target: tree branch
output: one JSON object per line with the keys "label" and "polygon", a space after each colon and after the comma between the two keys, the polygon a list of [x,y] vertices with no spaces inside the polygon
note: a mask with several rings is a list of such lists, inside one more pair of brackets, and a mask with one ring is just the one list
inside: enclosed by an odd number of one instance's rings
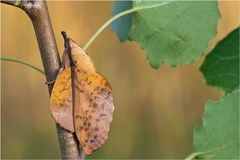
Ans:
{"label": "tree branch", "polygon": [[15,3],[15,1],[13,0],[1,0],[1,3],[12,5],[16,4]]}
{"label": "tree branch", "polygon": [[[46,2],[42,0],[26,0],[22,1],[18,4],[16,4],[16,0],[1,0],[1,2],[6,4],[15,6],[20,8],[26,12],[30,18],[34,27],[35,33],[36,35],[44,69],[46,76],[48,82],[55,80],[55,79],[60,67],[60,60],[58,52],[55,38],[50,19]],[[61,153],[63,159],[80,159],[80,152],[78,146],[78,142],[75,135],[67,131],[62,128],[57,124],[56,124]],[[50,95],[53,87],[53,84],[48,85],[49,93]]]}

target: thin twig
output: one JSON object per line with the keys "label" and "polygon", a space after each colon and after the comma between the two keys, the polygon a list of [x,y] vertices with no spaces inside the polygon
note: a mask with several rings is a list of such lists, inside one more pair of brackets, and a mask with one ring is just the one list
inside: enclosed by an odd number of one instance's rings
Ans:
{"label": "thin twig", "polygon": [[[26,12],[30,18],[34,27],[35,32],[37,39],[39,48],[41,55],[42,60],[47,81],[54,81],[59,70],[60,66],[60,60],[58,52],[55,38],[50,19],[46,2],[42,0],[26,0],[22,1],[8,0],[1,0],[1,3],[3,3],[14,6],[20,8]],[[78,146],[78,142],[75,135],[67,131],[62,128],[56,123],[59,141],[61,150],[61,154],[63,159],[80,159],[80,154]],[[50,95],[54,84],[49,84],[48,86],[49,90]]]}
{"label": "thin twig", "polygon": [[35,66],[23,61],[11,58],[7,57],[1,57],[0,60],[3,61],[14,62],[25,65],[26,66],[35,70],[44,75],[45,75],[45,74],[43,70]]}

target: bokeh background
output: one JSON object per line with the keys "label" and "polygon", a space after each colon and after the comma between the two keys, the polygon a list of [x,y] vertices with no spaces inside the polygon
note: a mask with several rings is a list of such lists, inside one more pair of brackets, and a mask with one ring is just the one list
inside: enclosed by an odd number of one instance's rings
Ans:
{"label": "bokeh background", "polygon": [[[222,90],[206,85],[201,74],[198,69],[203,60],[204,56],[193,64],[181,65],[175,68],[165,65],[157,70],[151,68],[148,63],[143,52],[137,43],[129,42],[120,43],[115,33],[114,34],[109,26],[96,40],[90,47],[88,51],[94,62],[98,71],[107,78],[113,89],[115,110],[108,141],[104,146],[93,154],[90,158],[183,158],[193,151],[192,142],[193,129],[195,125],[200,125],[205,103],[209,100],[218,100],[223,94]],[[55,124],[50,114],[48,88],[45,84],[45,77],[39,73],[22,65],[10,62],[1,62],[1,152],[2,158],[60,158],[59,146],[57,139]],[[62,1],[56,2],[47,2],[60,54],[63,50],[63,41],[60,32],[64,30],[79,44],[83,46],[95,31],[106,21],[111,17],[112,1],[82,1],[66,2]],[[28,62],[42,68],[41,60],[33,28],[30,20],[23,11],[14,7],[1,4],[1,56],[14,58]],[[218,33],[209,46],[211,48],[228,33],[239,25],[239,1],[220,1],[219,6],[222,16],[218,26]]]}

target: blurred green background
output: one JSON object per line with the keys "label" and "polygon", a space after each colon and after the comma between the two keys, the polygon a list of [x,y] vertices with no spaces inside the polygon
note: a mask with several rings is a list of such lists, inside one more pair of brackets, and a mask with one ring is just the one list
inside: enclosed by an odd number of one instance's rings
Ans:
{"label": "blurred green background", "polygon": [[[203,113],[204,105],[208,100],[217,100],[224,94],[219,89],[206,86],[202,76],[198,69],[204,58],[203,57],[193,64],[181,65],[176,68],[172,68],[164,64],[160,69],[155,70],[150,67],[143,52],[137,43],[131,42],[120,43],[115,33],[114,34],[109,26],[96,40],[90,47],[88,51],[94,62],[98,71],[107,78],[113,89],[115,110],[108,141],[102,148],[93,153],[92,158],[183,158],[192,152],[192,136],[194,126],[200,124]],[[22,65],[9,62],[1,62],[1,152],[2,158],[60,158],[59,148],[54,121],[50,114],[48,88],[45,84],[45,77],[39,73]],[[112,1],[84,1],[66,2],[62,1],[56,2],[50,1],[48,6],[60,54],[63,50],[63,41],[60,32],[64,30],[79,44],[83,46],[95,31],[106,21],[111,17]],[[1,4],[1,56],[23,60],[42,68],[41,60],[33,28],[29,19],[23,11],[14,7]],[[222,38],[234,28],[239,25],[239,1],[220,1],[219,6],[222,16],[218,26],[218,33],[209,46],[209,50]]]}

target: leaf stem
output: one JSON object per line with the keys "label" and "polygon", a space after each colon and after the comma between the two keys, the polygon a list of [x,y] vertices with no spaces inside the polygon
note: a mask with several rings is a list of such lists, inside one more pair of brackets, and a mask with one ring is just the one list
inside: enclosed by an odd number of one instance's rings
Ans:
{"label": "leaf stem", "polygon": [[121,17],[134,12],[140,10],[148,9],[157,7],[165,5],[171,2],[163,2],[165,3],[161,3],[147,6],[137,7],[132,8],[128,10],[126,10],[122,12],[121,12],[114,16],[102,25],[94,34],[89,40],[83,48],[85,50],[90,46],[92,42],[96,39],[103,30],[115,20]]}
{"label": "leaf stem", "polygon": [[200,154],[200,152],[194,152],[192,153],[185,158],[185,160],[191,160],[196,157],[196,156]]}
{"label": "leaf stem", "polygon": [[213,152],[217,151],[226,147],[234,143],[235,142],[230,142],[230,143],[220,146],[219,146],[208,151],[198,152],[194,152],[189,155],[184,159],[187,160],[191,160],[195,158],[195,157],[200,155],[209,154]]}
{"label": "leaf stem", "polygon": [[44,71],[39,68],[28,63],[20,60],[18,60],[11,58],[4,57],[0,57],[0,60],[3,61],[15,62],[21,64],[22,64],[35,70],[39,72],[44,75],[45,75]]}

